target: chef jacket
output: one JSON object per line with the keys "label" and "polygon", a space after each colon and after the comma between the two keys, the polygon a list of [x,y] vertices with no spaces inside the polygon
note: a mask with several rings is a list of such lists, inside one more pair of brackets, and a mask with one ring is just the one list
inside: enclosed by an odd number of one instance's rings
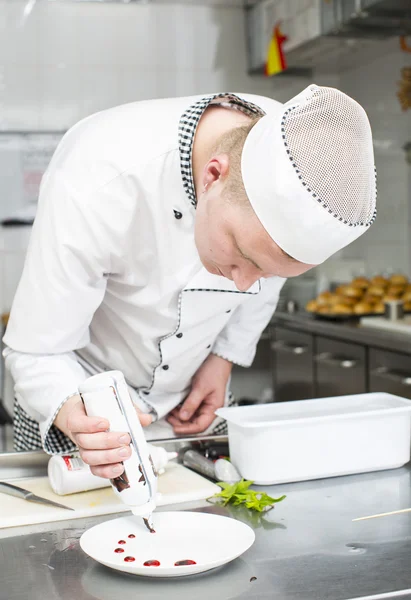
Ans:
{"label": "chef jacket", "polygon": [[191,161],[195,131],[202,114],[211,102],[254,115],[270,113],[278,104],[275,100],[258,96],[228,93],[135,102],[97,113],[77,123],[63,137],[42,179],[38,208],[21,280],[15,297],[5,338],[5,360],[15,382],[15,427],[22,449],[42,445],[47,453],[63,453],[74,449],[73,443],[52,424],[65,400],[77,393],[79,384],[91,375],[106,370],[117,369],[123,372],[134,401],[142,411],[151,413],[155,420],[163,417],[186,398],[194,375],[211,352],[239,365],[249,366],[254,358],[257,341],[275,309],[284,278],[259,279],[245,292],[239,291],[231,280],[209,273],[202,265],[195,245],[194,230],[196,200]]}

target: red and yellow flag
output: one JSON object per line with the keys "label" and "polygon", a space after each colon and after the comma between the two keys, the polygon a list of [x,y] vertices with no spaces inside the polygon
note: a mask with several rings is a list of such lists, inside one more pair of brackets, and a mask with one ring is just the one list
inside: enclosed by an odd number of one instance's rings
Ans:
{"label": "red and yellow flag", "polygon": [[274,75],[286,69],[287,67],[283,47],[284,42],[288,40],[288,37],[281,33],[279,23],[274,28],[273,35],[268,48],[267,58],[265,66],[265,75],[270,76]]}

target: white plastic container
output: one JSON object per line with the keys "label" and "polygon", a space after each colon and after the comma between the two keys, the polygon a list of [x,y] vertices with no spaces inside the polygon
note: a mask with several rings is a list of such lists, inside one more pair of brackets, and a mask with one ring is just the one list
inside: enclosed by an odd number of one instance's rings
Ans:
{"label": "white plastic container", "polygon": [[411,401],[387,393],[369,393],[364,394],[260,405],[221,408],[215,412],[227,420],[231,460],[244,478],[261,485],[300,481],[396,468],[406,464],[410,459],[411,427]]}

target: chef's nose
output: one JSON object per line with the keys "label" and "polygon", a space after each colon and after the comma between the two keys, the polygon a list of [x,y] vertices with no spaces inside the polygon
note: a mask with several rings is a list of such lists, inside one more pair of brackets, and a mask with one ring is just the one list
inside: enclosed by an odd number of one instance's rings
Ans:
{"label": "chef's nose", "polygon": [[246,291],[258,280],[260,275],[258,271],[254,268],[245,270],[237,267],[234,267],[231,272],[232,278],[238,290],[242,292]]}

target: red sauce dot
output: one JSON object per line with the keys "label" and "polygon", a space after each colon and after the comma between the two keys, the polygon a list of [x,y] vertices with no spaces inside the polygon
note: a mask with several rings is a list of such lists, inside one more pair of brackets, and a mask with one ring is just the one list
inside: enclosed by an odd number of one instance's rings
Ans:
{"label": "red sauce dot", "polygon": [[129,534],[128,537],[129,538],[133,539],[133,538],[137,537],[133,534]]}
{"label": "red sauce dot", "polygon": [[135,560],[135,558],[130,556],[128,556],[124,558],[124,561],[127,562],[134,562]]}
{"label": "red sauce dot", "polygon": [[175,566],[179,566],[194,565],[196,564],[196,562],[192,560],[188,559],[184,560],[178,561],[175,563]]}
{"label": "red sauce dot", "polygon": [[149,566],[147,567],[153,566],[157,567],[160,566],[160,562],[157,560],[149,560],[144,563],[144,566]]}
{"label": "red sauce dot", "polygon": [[120,548],[116,548],[114,552],[117,553],[123,553],[124,551],[124,549]]}
{"label": "red sauce dot", "polygon": [[118,544],[124,544],[127,542],[124,540],[120,540],[119,539]]}

